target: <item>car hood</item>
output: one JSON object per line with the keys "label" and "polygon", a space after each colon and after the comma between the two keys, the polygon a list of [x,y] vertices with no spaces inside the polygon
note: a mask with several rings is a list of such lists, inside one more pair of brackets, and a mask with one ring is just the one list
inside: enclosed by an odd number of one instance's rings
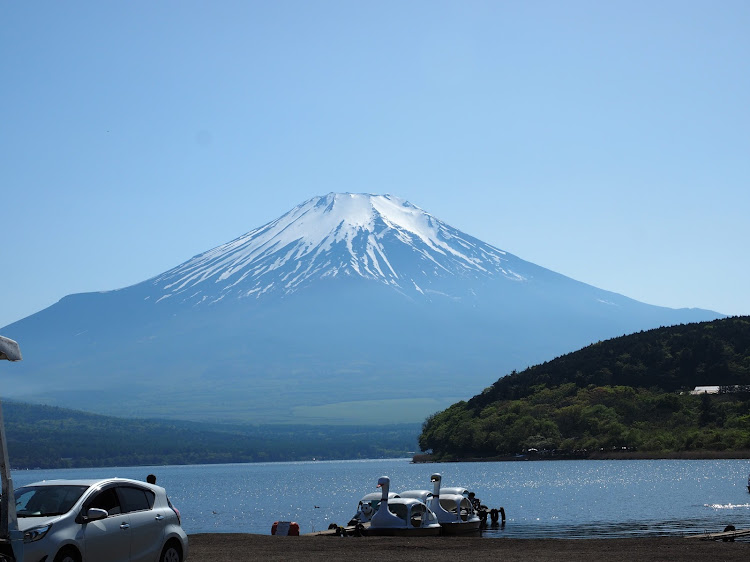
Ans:
{"label": "car hood", "polygon": [[32,528],[39,526],[53,523],[61,519],[63,516],[55,515],[56,516],[40,517],[18,517],[18,529],[21,531],[25,531]]}

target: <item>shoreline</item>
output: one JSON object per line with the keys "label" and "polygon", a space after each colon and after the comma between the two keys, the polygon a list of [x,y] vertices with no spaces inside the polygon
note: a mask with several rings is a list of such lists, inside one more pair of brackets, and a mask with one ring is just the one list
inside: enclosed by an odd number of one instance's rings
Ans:
{"label": "shoreline", "polygon": [[657,453],[633,451],[601,452],[591,453],[587,455],[550,455],[538,454],[500,455],[489,457],[467,457],[456,459],[438,459],[429,454],[417,454],[412,457],[412,462],[416,464],[463,462],[508,462],[541,461],[588,460],[734,460],[750,459],[750,450],[742,450],[740,451],[685,451]]}
{"label": "shoreline", "polygon": [[694,540],[677,537],[662,537],[599,539],[490,539],[459,537],[350,537],[346,538],[319,536],[284,537],[268,535],[227,533],[201,533],[189,536],[189,561],[234,562],[246,560],[300,560],[351,561],[375,555],[386,559],[401,560],[417,558],[443,562],[472,558],[476,560],[501,559],[508,562],[524,561],[557,562],[562,559],[581,561],[631,562],[635,560],[672,560],[703,562],[711,558],[729,562],[750,560],[750,542],[738,540],[733,542]]}

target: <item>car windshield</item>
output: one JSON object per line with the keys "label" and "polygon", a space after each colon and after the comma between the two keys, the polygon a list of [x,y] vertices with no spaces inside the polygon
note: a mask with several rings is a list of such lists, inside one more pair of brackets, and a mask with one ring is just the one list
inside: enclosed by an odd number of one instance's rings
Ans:
{"label": "car windshield", "polygon": [[27,486],[15,490],[16,510],[18,517],[43,517],[63,514],[68,512],[87,489],[86,485],[46,485],[44,486]]}

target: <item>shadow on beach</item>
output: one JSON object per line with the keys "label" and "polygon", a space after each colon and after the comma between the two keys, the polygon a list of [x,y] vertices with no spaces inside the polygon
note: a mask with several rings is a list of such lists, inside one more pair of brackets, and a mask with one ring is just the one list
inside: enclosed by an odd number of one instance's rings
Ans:
{"label": "shadow on beach", "polygon": [[314,560],[341,561],[364,560],[374,556],[389,560],[410,560],[416,557],[433,561],[480,560],[527,561],[583,561],[631,562],[635,560],[716,561],[738,561],[747,562],[750,558],[750,542],[739,540],[735,542],[709,541],[682,538],[592,539],[573,540],[557,539],[486,539],[459,537],[419,538],[385,537],[327,537],[317,536],[281,537],[268,535],[207,533],[189,535],[190,561],[231,562],[250,560]]}

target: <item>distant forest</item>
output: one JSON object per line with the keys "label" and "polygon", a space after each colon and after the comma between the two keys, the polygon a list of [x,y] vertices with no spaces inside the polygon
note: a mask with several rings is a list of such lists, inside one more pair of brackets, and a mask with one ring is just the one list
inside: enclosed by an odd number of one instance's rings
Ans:
{"label": "distant forest", "polygon": [[116,418],[60,408],[3,401],[3,411],[10,462],[13,469],[196,464],[311,460],[406,457],[417,451],[418,424],[361,427],[351,426],[282,426],[205,424],[188,422]]}
{"label": "distant forest", "polygon": [[[750,317],[735,317],[715,321],[655,329],[594,344],[574,353],[502,378],[478,396],[458,403],[426,419],[419,440],[421,450],[433,452],[435,458],[450,459],[524,454],[587,457],[606,451],[641,451],[656,454],[685,451],[742,451],[750,449],[750,351]],[[688,393],[696,386],[724,386],[725,393],[696,395]]]}
{"label": "distant forest", "polygon": [[[429,417],[420,428],[419,424],[384,426],[325,426],[231,425],[136,419],[122,419],[59,408],[4,401],[3,406],[10,461],[13,468],[44,468],[219,463],[405,457],[419,449],[433,452],[434,460],[447,460],[525,455],[587,458],[608,451],[636,451],[655,455],[688,451],[750,451],[750,394],[741,387],[750,384],[750,317],[736,317],[708,322],[655,329],[598,343],[543,364],[501,378],[481,394]],[[694,386],[722,386],[733,391],[715,395],[689,395]]]}

